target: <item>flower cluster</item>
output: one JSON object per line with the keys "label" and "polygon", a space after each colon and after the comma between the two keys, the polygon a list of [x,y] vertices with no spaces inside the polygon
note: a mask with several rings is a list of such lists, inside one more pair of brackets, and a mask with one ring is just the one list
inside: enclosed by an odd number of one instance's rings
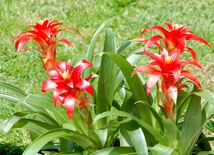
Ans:
{"label": "flower cluster", "polygon": [[[71,42],[65,39],[55,40],[54,42],[54,39],[58,33],[66,29],[70,29],[75,31],[79,33],[81,35],[78,31],[72,28],[66,27],[68,28],[58,29],[55,27],[61,25],[67,26],[63,24],[58,22],[59,21],[53,21],[49,23],[48,20],[44,20],[46,21],[42,21],[36,22],[36,25],[27,25],[36,29],[36,31],[34,30],[25,31],[20,33],[14,38],[12,42],[13,42],[17,39],[18,39],[15,44],[15,49],[21,52],[24,52],[28,50],[33,49],[39,51],[42,55],[43,57],[41,58],[43,65],[44,69],[47,71],[49,71],[53,69],[57,69],[56,65],[55,67],[56,53],[56,45],[58,42],[62,42],[72,47],[74,46]],[[34,48],[28,48],[24,50],[20,51],[23,47],[30,39],[34,40],[41,48],[43,50],[41,50]],[[25,34],[27,35],[22,35]]]}
{"label": "flower cluster", "polygon": [[[36,25],[27,25],[36,29],[36,31],[32,30],[26,31],[20,33],[14,38],[12,42],[18,39],[15,44],[15,49],[21,52],[24,52],[31,49],[34,49],[38,51],[42,54],[43,58],[41,58],[44,69],[48,72],[46,73],[51,76],[48,80],[44,81],[42,87],[42,91],[45,92],[48,90],[53,89],[54,91],[53,97],[54,105],[58,104],[60,106],[65,102],[65,107],[69,118],[72,119],[75,105],[79,109],[85,108],[84,109],[88,110],[86,104],[92,100],[85,97],[84,90],[88,93],[93,96],[93,89],[88,81],[96,75],[93,74],[88,77],[89,78],[83,79],[81,77],[83,70],[94,65],[84,60],[80,61],[71,71],[71,59],[67,63],[62,61],[55,62],[56,58],[56,45],[58,42],[62,42],[72,47],[75,46],[71,42],[65,39],[62,39],[54,41],[54,39],[58,33],[66,29],[70,29],[75,31],[82,35],[78,31],[74,29],[69,27],[61,29],[57,29],[56,26],[62,25],[67,26],[57,21],[53,21],[49,23],[48,20],[36,22]],[[30,39],[34,40],[41,48],[41,50],[34,48],[30,48],[20,51],[23,47]],[[82,116],[86,119],[87,119],[87,116]],[[22,35],[26,33],[29,34]]]}
{"label": "flower cluster", "polygon": [[95,76],[95,74],[91,74],[88,78],[84,79],[81,78],[81,75],[85,68],[92,67],[92,64],[88,62],[85,60],[80,61],[73,69],[71,72],[71,63],[70,58],[67,63],[63,62],[64,61],[55,62],[55,64],[58,69],[59,70],[50,70],[50,71],[46,73],[51,76],[50,79],[47,80],[43,82],[42,89],[43,92],[46,92],[46,90],[53,89],[54,91],[53,97],[54,105],[58,104],[60,107],[64,102],[66,108],[67,114],[70,119],[74,118],[73,117],[74,106],[75,106],[79,109],[83,108],[87,110],[87,108],[86,104],[92,100],[89,98],[85,98],[84,90],[88,93],[93,96],[93,88],[89,82],[88,82],[91,78]]}
{"label": "flower cluster", "polygon": [[[183,69],[184,66],[191,64],[202,69],[202,68],[197,62],[197,58],[195,53],[193,49],[189,47],[186,47],[186,41],[191,40],[196,40],[202,42],[210,47],[210,45],[202,38],[194,35],[191,31],[187,31],[188,27],[184,27],[175,23],[170,24],[166,22],[167,26],[168,26],[168,30],[160,26],[154,26],[144,29],[141,34],[140,37],[149,30],[156,29],[161,31],[164,35],[164,37],[157,35],[154,36],[149,39],[137,39],[134,41],[141,42],[146,42],[144,49],[145,52],[153,43],[154,44],[159,47],[162,52],[160,54],[154,53],[144,52],[142,53],[146,55],[155,61],[150,63],[146,66],[142,66],[135,69],[133,73],[141,72],[151,74],[148,80],[147,89],[147,96],[158,81],[159,86],[160,94],[161,92],[160,98],[164,105],[166,113],[169,118],[176,119],[174,112],[174,108],[176,103],[176,99],[178,95],[178,91],[186,86],[180,82],[181,76],[186,77],[194,82],[199,87],[201,87],[200,83],[196,77],[191,73]],[[192,55],[194,61],[188,60],[177,60],[184,50],[189,51]],[[165,48],[156,42],[160,40],[163,40],[165,44]],[[153,67],[154,66],[159,66],[160,70]]]}

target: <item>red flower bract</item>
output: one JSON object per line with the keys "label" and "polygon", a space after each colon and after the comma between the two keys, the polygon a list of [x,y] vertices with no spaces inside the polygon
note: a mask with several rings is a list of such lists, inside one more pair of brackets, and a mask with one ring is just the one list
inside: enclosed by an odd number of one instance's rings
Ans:
{"label": "red flower bract", "polygon": [[[199,87],[201,87],[200,83],[196,77],[191,73],[185,70],[179,70],[182,69],[180,68],[189,64],[193,65],[202,69],[202,68],[199,64],[194,61],[186,60],[177,60],[178,56],[180,55],[179,52],[180,51],[174,51],[170,53],[169,53],[164,49],[163,48],[162,54],[152,53],[146,52],[142,53],[148,56],[155,61],[154,61],[150,63],[146,66],[142,66],[135,69],[133,73],[134,74],[138,72],[141,72],[150,74],[150,76],[147,85],[147,96],[156,83],[160,78],[165,82],[172,76],[176,81],[180,82],[181,76],[184,76],[195,82]],[[154,66],[157,65],[160,67],[161,71],[151,66]]]}
{"label": "red flower bract", "polygon": [[153,44],[158,44],[159,48],[160,46],[157,42],[157,41],[162,40],[164,41],[166,50],[170,53],[172,51],[176,50],[180,51],[180,54],[185,50],[190,52],[192,54],[194,61],[197,61],[196,56],[196,55],[193,49],[189,47],[186,47],[186,41],[191,40],[196,40],[201,42],[209,46],[210,48],[210,45],[202,38],[194,35],[192,31],[188,31],[186,30],[191,27],[186,26],[182,26],[175,23],[175,22],[171,24],[166,22],[167,26],[168,26],[168,30],[160,26],[152,26],[147,28],[143,30],[140,36],[140,37],[149,30],[156,29],[162,32],[164,36],[164,37],[157,35],[154,36],[149,39],[137,39],[134,41],[141,42],[146,42],[146,44],[144,48],[144,52],[148,48]]}
{"label": "red flower bract", "polygon": [[47,80],[43,82],[42,89],[43,92],[46,92],[46,90],[53,89],[54,93],[53,97],[54,105],[58,104],[60,107],[64,102],[65,104],[66,110],[69,118],[72,119],[73,115],[74,107],[75,106],[80,109],[82,108],[86,108],[87,109],[86,103],[90,102],[90,98],[85,98],[84,90],[88,93],[93,96],[93,88],[89,82],[88,82],[91,78],[95,76],[95,74],[91,74],[88,78],[84,79],[81,78],[81,75],[84,70],[89,67],[93,67],[91,66],[93,65],[85,60],[80,61],[74,68],[71,72],[71,63],[70,58],[67,63],[63,62],[64,61],[55,62],[55,64],[58,69],[59,70],[52,70],[46,73],[51,76],[50,79]]}
{"label": "red flower bract", "polygon": [[[55,62],[56,56],[56,45],[58,42],[62,42],[72,47],[74,46],[71,42],[65,39],[62,39],[54,41],[53,39],[57,37],[55,36],[60,32],[66,29],[70,29],[75,31],[79,33],[81,35],[78,31],[72,28],[66,27],[68,28],[58,29],[55,27],[61,25],[67,26],[63,24],[58,22],[59,21],[53,21],[49,23],[48,20],[44,20],[46,21],[42,21],[36,22],[36,25],[27,25],[36,29],[36,31],[34,30],[25,31],[20,33],[14,38],[12,42],[18,39],[15,44],[15,49],[21,52],[24,52],[31,49],[34,49],[38,51],[42,54],[43,58],[41,58],[42,60],[43,66],[46,71],[52,70],[53,69],[57,69],[54,62]],[[34,40],[41,48],[41,50],[33,48],[30,48],[20,51],[23,47],[30,39]],[[27,35],[22,35],[25,34]]]}

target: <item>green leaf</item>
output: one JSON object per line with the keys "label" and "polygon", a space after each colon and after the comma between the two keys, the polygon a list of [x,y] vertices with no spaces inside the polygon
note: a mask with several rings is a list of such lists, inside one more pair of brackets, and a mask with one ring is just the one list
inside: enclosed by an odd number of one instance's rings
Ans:
{"label": "green leaf", "polygon": [[[159,129],[161,132],[162,134],[163,132],[163,127],[162,118],[161,117],[153,107],[146,103],[142,101],[139,101],[134,104],[139,104],[140,103],[144,105],[145,105],[146,110],[144,111],[149,111],[153,114],[149,116],[153,116],[154,117],[156,122],[157,122]],[[146,122],[145,119],[144,121]],[[144,114],[145,116],[145,113]]]}
{"label": "green leaf", "polygon": [[[10,131],[11,128],[26,128],[31,129],[33,130],[37,128],[34,126],[39,126],[39,129],[42,130],[52,129],[53,128],[60,127],[56,121],[51,118],[47,115],[41,112],[20,112],[16,113],[10,117],[5,125],[3,130],[5,135],[6,134]],[[23,119],[21,118],[30,114],[35,114],[39,116],[44,120],[47,122],[47,123],[31,119]],[[32,128],[30,125],[28,124],[32,124]]]}
{"label": "green leaf", "polygon": [[106,147],[112,146],[116,139],[117,139],[119,133],[120,125],[122,125],[118,122],[113,120],[110,120],[107,127],[108,131],[108,138],[107,140]]}
{"label": "green leaf", "polygon": [[210,103],[214,105],[214,94],[210,91],[206,89],[200,89],[202,90],[195,91],[192,93],[203,98]]}
{"label": "green leaf", "polygon": [[10,101],[14,103],[16,103],[20,101],[20,98],[17,97],[9,94],[4,93],[0,93],[0,98],[3,99]]}
{"label": "green leaf", "polygon": [[[76,140],[73,142],[76,142],[78,145],[81,144],[80,146],[84,148],[86,148],[90,146],[93,148],[96,145],[92,140],[85,136],[74,132],[70,130],[66,129],[54,129],[52,130],[47,132],[43,134],[33,141],[25,150],[23,154],[24,155],[33,155],[37,153],[45,144],[53,139],[60,137],[66,136],[70,136],[72,140]],[[83,139],[84,139],[84,141],[80,141]]]}
{"label": "green leaf", "polygon": [[8,133],[15,123],[17,123],[21,118],[22,117],[12,116],[11,116],[6,123],[3,130],[5,136],[7,133]]}
{"label": "green leaf", "polygon": [[214,141],[214,137],[204,137],[206,138],[202,138],[197,141],[197,144],[204,142],[210,141]]}
{"label": "green leaf", "polygon": [[52,149],[60,149],[61,144],[60,146],[60,144],[50,143],[52,142],[48,143],[41,148],[41,150]]}
{"label": "green leaf", "polygon": [[198,155],[213,155],[214,153],[214,151],[204,151],[197,154]]}
{"label": "green leaf", "polygon": [[72,152],[74,149],[74,143],[72,141],[62,138],[61,139],[61,145],[60,152]]}
{"label": "green leaf", "polygon": [[94,122],[94,123],[100,119],[104,117],[111,116],[111,115],[115,116],[119,116],[126,117],[130,118],[134,120],[140,125],[150,132],[155,138],[157,140],[162,144],[165,145],[167,145],[167,143],[163,136],[157,131],[149,125],[137,117],[133,115],[126,112],[120,111],[114,112],[116,111],[110,111],[108,112],[104,112],[95,117]]}
{"label": "green leaf", "polygon": [[23,103],[26,99],[28,96],[25,96],[27,97],[23,97],[22,100],[21,98],[19,102],[17,102],[14,108],[16,108],[22,104],[23,104]]}
{"label": "green leaf", "polygon": [[177,103],[176,106],[175,110],[177,113],[177,120],[178,122],[181,116],[188,106],[191,98],[190,97],[191,94],[183,91],[180,91],[178,95]]}
{"label": "green leaf", "polygon": [[203,109],[206,113],[207,120],[208,119],[209,119],[214,115],[213,110],[214,112],[214,105],[208,102],[207,102],[204,107]]}
{"label": "green leaf", "polygon": [[[21,118],[18,122],[14,124],[13,128],[21,128],[30,129],[35,130],[33,129],[46,130],[50,130],[56,128],[57,128],[57,127],[43,122],[31,119],[29,119]],[[39,127],[36,127],[37,126]]]}
{"label": "green leaf", "polygon": [[89,130],[89,134],[88,134],[91,139],[92,139],[97,143],[98,147],[98,148],[102,148],[112,146],[116,139],[118,135],[120,124],[119,122],[112,120],[110,120],[107,126],[107,127],[99,129]]}
{"label": "green leaf", "polygon": [[120,110],[121,107],[120,107],[119,103],[115,100],[113,100],[112,105],[115,109]]}
{"label": "green leaf", "polygon": [[57,153],[57,155],[83,155],[83,153],[81,152],[59,152],[61,153]]}
{"label": "green leaf", "polygon": [[[133,95],[134,100],[137,101],[145,101],[146,103],[153,104],[151,103],[150,103],[146,94],[146,91],[144,86],[141,80],[138,75],[138,74],[133,75],[133,68],[129,62],[121,56],[120,55],[109,52],[105,53],[107,55],[115,62],[123,73],[123,74],[125,77],[131,91]],[[144,113],[148,113],[144,107],[142,106],[144,105],[136,105],[137,109],[139,109],[139,114],[138,112],[140,118],[145,118],[144,115]],[[150,113],[146,115],[148,116],[146,117],[151,118],[152,116],[152,114]],[[147,123],[152,124],[152,121],[150,120],[149,119]]]}
{"label": "green leaf", "polygon": [[[4,99],[10,101],[14,103],[17,103],[21,101],[21,99],[12,95],[4,93],[0,93],[0,99]],[[22,108],[23,107],[30,110],[35,111],[39,110],[34,106],[31,105],[26,102],[22,102],[21,106],[22,104]]]}
{"label": "green leaf", "polygon": [[[211,151],[211,146],[209,142],[209,140],[214,140],[214,137],[206,137],[204,133],[203,135],[203,131],[197,141],[197,146],[201,149],[205,151]],[[213,139],[210,139],[211,138]]]}
{"label": "green leaf", "polygon": [[100,71],[101,60],[99,60],[93,63],[93,69],[95,73],[98,73],[99,69]]}
{"label": "green leaf", "polygon": [[85,59],[86,55],[87,54],[80,54],[76,57],[75,58],[72,62],[72,67],[75,67],[77,63],[84,59]]}
{"label": "green leaf", "polygon": [[134,99],[137,101],[142,100],[140,101],[144,101],[148,103],[149,103],[144,86],[143,85],[140,80],[138,75],[137,74],[133,75],[133,68],[131,64],[125,59],[121,56],[117,54],[109,52],[108,52],[104,54],[108,55],[108,56],[116,63],[123,73],[133,94]]}
{"label": "green leaf", "polygon": [[123,127],[124,125],[129,135],[135,149],[137,153],[137,154],[148,155],[148,152],[146,140],[143,132],[139,125],[135,122],[131,121],[128,122],[123,124]]}
{"label": "green leaf", "polygon": [[117,53],[118,54],[119,54],[123,51],[133,43],[133,41],[129,41],[125,43],[118,48]]}
{"label": "green leaf", "polygon": [[129,135],[126,128],[122,125],[121,124],[120,131],[119,139],[120,141],[120,146],[125,147],[133,147],[133,144]]}
{"label": "green leaf", "polygon": [[[105,144],[104,145],[102,141],[101,143],[101,140],[99,136],[93,131],[95,130],[89,130],[88,136],[94,141],[96,142],[97,146],[97,148],[103,148],[103,147]],[[103,136],[106,137],[106,135]],[[104,137],[104,139],[105,139],[105,138]]]}
{"label": "green leaf", "polygon": [[169,147],[173,148],[177,148],[180,140],[180,133],[178,128],[175,122],[171,119],[167,119],[163,121],[164,130],[164,134],[166,141],[167,139],[168,145]]}
{"label": "green leaf", "polygon": [[31,141],[34,141],[37,137],[41,135],[41,131],[35,130],[37,131],[33,130],[35,131],[31,130],[30,131],[30,137]]}
{"label": "green leaf", "polygon": [[176,148],[173,148],[162,145],[160,144],[156,144],[158,145],[155,145],[152,149],[150,153],[152,155],[183,155],[181,154],[180,154]]}
{"label": "green leaf", "polygon": [[[112,106],[112,103],[114,95],[114,90],[116,78],[117,67],[113,60],[106,55],[103,55],[102,58],[100,69],[99,79],[98,84],[97,98],[96,103],[96,114],[99,114],[106,111],[109,111],[111,106]],[[107,52],[116,53],[116,40],[113,32],[110,28],[106,28],[105,41],[104,48],[104,52]],[[99,128],[100,128],[104,127],[107,123],[107,119],[106,118],[101,120],[97,123]]]}
{"label": "green leaf", "polygon": [[101,128],[103,129],[91,130],[89,132],[89,137],[95,141],[96,141],[96,143],[100,146],[98,147],[103,148],[105,145],[107,141],[107,128]]}
{"label": "green leaf", "polygon": [[51,125],[58,127],[60,127],[60,126],[51,116],[46,114],[47,113],[39,112],[40,111],[36,112],[30,112],[24,111],[26,112],[18,112],[14,114],[15,116],[19,117],[23,117],[28,115],[32,115],[33,114],[37,116],[44,121]]}
{"label": "green leaf", "polygon": [[134,101],[133,96],[131,92],[126,90],[127,89],[124,89],[125,95],[124,100],[121,107],[121,111],[123,111],[133,114],[134,113],[135,99]]}
{"label": "green leaf", "polygon": [[7,122],[6,120],[1,122],[0,123],[0,132],[2,132]]}
{"label": "green leaf", "polygon": [[[135,53],[138,52],[143,51],[143,48],[141,48],[137,50],[136,51],[131,53],[126,60],[133,66],[142,56],[143,55],[139,55]],[[116,90],[122,81],[124,77],[123,73],[124,72],[120,71],[119,72],[117,75],[117,76],[115,87],[115,91]]]}
{"label": "green leaf", "polygon": [[25,92],[18,88],[9,84],[2,82],[0,82],[0,87],[2,87],[6,89],[10,90],[16,93],[17,94],[21,95],[22,96],[26,96]]}
{"label": "green leaf", "polygon": [[48,155],[54,155],[59,154],[55,151],[42,151],[43,154]]}
{"label": "green leaf", "polygon": [[32,105],[40,106],[40,107],[44,108],[49,111],[49,114],[56,119],[59,124],[68,123],[66,122],[71,122],[67,115],[65,110],[64,107],[59,107],[58,104],[55,108],[53,101],[53,100],[50,99],[42,96],[30,94],[28,98],[27,97],[26,102]]}
{"label": "green leaf", "polygon": [[83,134],[88,135],[88,129],[86,121],[85,121],[79,112],[79,111],[75,106],[74,110],[74,114],[75,118],[74,116],[72,120],[73,121],[75,126],[76,126],[76,128],[79,132]]}
{"label": "green leaf", "polygon": [[136,153],[133,147],[111,147],[109,148],[104,148],[106,149],[99,150],[91,154],[92,155],[120,155],[125,154],[123,155],[132,154],[136,154]]}
{"label": "green leaf", "polygon": [[210,130],[212,132],[214,132],[214,122],[211,120],[209,120],[206,125],[206,128]]}
{"label": "green leaf", "polygon": [[[93,54],[95,46],[96,41],[98,37],[98,36],[104,27],[116,17],[114,17],[109,19],[108,20],[101,24],[101,26],[99,27],[94,35],[88,48],[85,60],[87,60],[87,61],[92,63]],[[87,78],[91,73],[91,72],[90,68],[87,68],[83,73],[83,78]]]}
{"label": "green leaf", "polygon": [[194,146],[197,139],[198,138],[203,127],[202,122],[201,102],[201,98],[200,97],[195,95],[191,95],[191,99],[185,115],[184,122],[182,127],[181,134],[179,150],[181,154],[189,155],[193,149]]}

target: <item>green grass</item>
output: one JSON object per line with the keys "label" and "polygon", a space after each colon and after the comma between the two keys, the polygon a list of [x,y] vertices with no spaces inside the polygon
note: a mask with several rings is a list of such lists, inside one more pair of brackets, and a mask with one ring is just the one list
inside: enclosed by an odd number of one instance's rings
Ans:
{"label": "green grass", "polygon": [[[67,25],[80,31],[83,36],[83,38],[73,31],[66,30],[59,34],[57,38],[65,38],[69,40],[75,45],[76,49],[69,47],[65,44],[59,43],[57,47],[57,60],[67,61],[69,58],[73,60],[75,56],[86,52],[89,44],[97,28],[106,20],[114,16],[118,17],[108,25],[115,33],[117,40],[117,45],[120,46],[125,42],[139,37],[142,30],[150,26],[156,25],[165,26],[165,21],[170,23],[175,22],[185,26],[192,26],[191,30],[198,36],[203,37],[214,49],[214,14],[213,10],[214,4],[214,0],[150,0],[152,1],[144,0],[83,0],[60,0],[44,0],[40,1],[36,0],[0,0],[0,52],[1,59],[0,64],[0,81],[7,82],[25,90],[31,87],[41,87],[43,81],[47,79],[39,58],[39,53],[33,50],[23,53],[15,53],[14,44],[11,43],[12,39],[21,31],[30,30],[26,25],[35,24],[35,21],[47,19],[51,20],[57,20]],[[212,51],[205,45],[196,41],[191,41],[187,44],[194,49],[198,56],[198,61],[202,66],[206,74],[196,68],[189,66],[188,69],[194,72],[201,82],[202,86],[214,91],[214,64]],[[24,130],[13,130],[5,137],[0,133],[0,142],[11,142],[16,145],[27,145],[29,142],[28,132]],[[13,113],[21,109],[12,109],[14,105],[5,101],[1,100],[0,105],[0,121],[8,119]],[[98,59],[103,47],[104,33],[99,36],[95,51],[95,58]],[[148,38],[160,32],[152,30],[143,35],[144,38]],[[145,65],[150,61],[146,56],[137,64]],[[140,44],[127,50],[125,56],[133,50],[139,48]],[[36,45],[33,41],[26,44],[25,47],[31,47]],[[188,53],[184,53],[182,58],[186,58],[190,56]]]}

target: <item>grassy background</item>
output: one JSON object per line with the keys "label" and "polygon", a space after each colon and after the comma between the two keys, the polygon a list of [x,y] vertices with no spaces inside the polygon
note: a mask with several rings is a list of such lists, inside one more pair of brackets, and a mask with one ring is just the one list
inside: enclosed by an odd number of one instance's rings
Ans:
{"label": "grassy background", "polygon": [[[59,43],[57,47],[57,60],[67,61],[69,58],[72,59],[79,54],[86,53],[89,44],[97,28],[106,20],[114,16],[118,16],[115,20],[109,24],[115,33],[118,47],[127,41],[139,37],[142,30],[149,26],[158,25],[166,27],[165,21],[170,23],[175,22],[185,26],[190,26],[195,35],[203,37],[214,49],[214,14],[213,10],[214,4],[214,0],[150,0],[152,1],[144,0],[73,0],[27,0],[0,0],[0,54],[1,58],[0,65],[0,81],[9,83],[26,90],[31,87],[41,87],[43,81],[47,79],[39,58],[39,53],[33,50],[23,53],[16,53],[14,49],[14,44],[11,43],[12,39],[20,32],[31,29],[28,25],[34,25],[35,21],[47,19],[51,20],[57,20],[67,25],[80,31],[84,38],[79,36],[76,32],[68,30],[61,32],[57,38],[65,38],[69,40],[75,45],[76,49],[69,47],[65,44]],[[204,87],[214,90],[214,64],[212,51],[205,45],[196,41],[191,41],[187,44],[194,49],[197,54],[199,63],[205,70],[206,75],[200,70],[191,66],[187,69],[194,72]],[[0,143],[9,142],[16,145],[26,145],[30,142],[28,136],[28,132],[24,130],[14,130],[4,136],[0,132]],[[15,105],[2,100],[0,102],[0,121],[8,119],[13,113],[20,110],[11,108]],[[102,52],[104,33],[99,36],[95,51],[95,58],[98,59],[100,52]],[[148,38],[158,33],[155,29],[142,36]],[[145,66],[150,60],[146,56],[138,63]],[[25,47],[37,46],[32,40]],[[126,53],[127,54],[139,46],[129,48]],[[186,58],[190,56],[188,53],[184,53],[181,57]]]}

